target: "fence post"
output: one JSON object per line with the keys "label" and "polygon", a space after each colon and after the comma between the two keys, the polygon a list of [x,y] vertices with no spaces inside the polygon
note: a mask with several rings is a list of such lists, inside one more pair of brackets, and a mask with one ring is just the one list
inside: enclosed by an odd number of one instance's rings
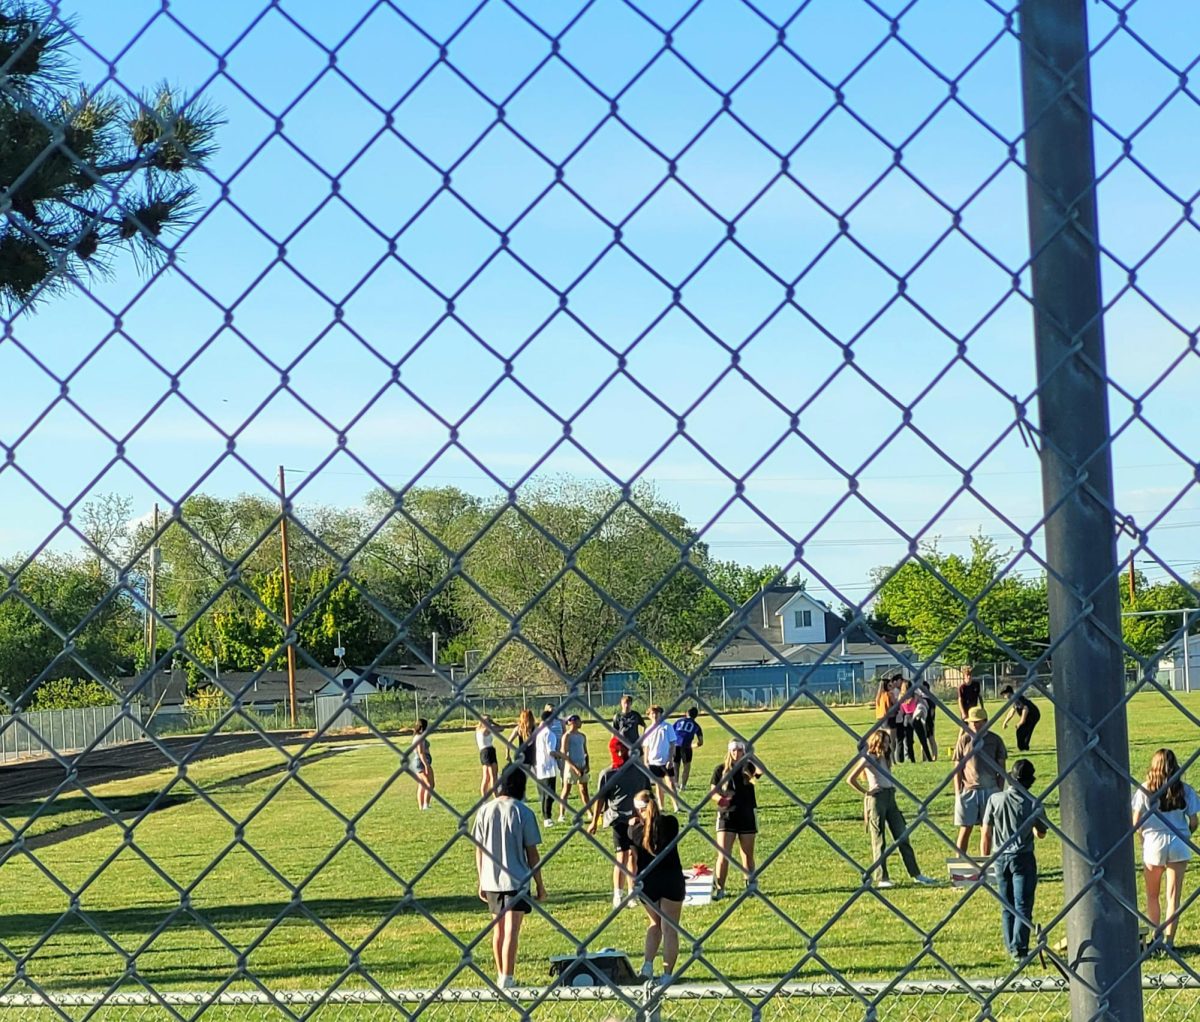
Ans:
{"label": "fence post", "polygon": [[727,696],[725,675],[721,674],[722,707],[723,711],[727,710]]}
{"label": "fence post", "polygon": [[1020,7],[1021,62],[1037,376],[1051,643],[1062,826],[1069,840],[1063,846],[1064,898],[1071,907],[1067,919],[1072,1019],[1141,1022],[1143,1017],[1133,847],[1129,816],[1128,739],[1124,693],[1109,425],[1107,403],[1085,0],[1025,0]]}

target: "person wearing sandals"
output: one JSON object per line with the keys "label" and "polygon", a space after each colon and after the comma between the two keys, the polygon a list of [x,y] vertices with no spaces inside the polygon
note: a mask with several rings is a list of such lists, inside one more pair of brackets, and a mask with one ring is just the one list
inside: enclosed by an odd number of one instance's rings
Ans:
{"label": "person wearing sandals", "polygon": [[906,832],[907,822],[897,803],[895,784],[892,776],[891,739],[886,731],[876,729],[868,736],[865,753],[853,766],[846,782],[864,797],[864,819],[871,842],[873,861],[879,864],[875,867],[873,881],[876,888],[892,888],[894,884],[889,877],[887,864],[885,828],[889,829],[909,875],[918,884],[933,885],[937,882],[921,872]]}
{"label": "person wearing sandals", "polygon": [[636,795],[633,803],[635,812],[628,824],[629,840],[635,851],[637,876],[643,907],[650,921],[646,934],[641,975],[648,980],[653,978],[653,965],[661,947],[663,966],[660,982],[666,984],[672,981],[679,950],[679,923],[686,892],[686,884],[677,844],[680,828],[678,819],[661,811],[651,790],[644,790]]}
{"label": "person wearing sandals", "polygon": [[718,900],[726,896],[725,887],[734,840],[739,844],[742,864],[748,882],[755,869],[754,853],[757,831],[757,804],[755,782],[762,772],[747,751],[746,743],[736,739],[728,742],[726,758],[714,770],[710,786],[712,799],[718,806],[717,829],[718,850],[713,899]]}
{"label": "person wearing sandals", "polygon": [[[1168,949],[1173,947],[1179,918],[1184,876],[1193,852],[1189,843],[1200,822],[1200,797],[1192,787],[1184,782],[1176,755],[1171,749],[1160,748],[1153,754],[1146,777],[1132,798],[1133,823],[1141,839],[1147,905],[1146,916]],[[1164,875],[1166,879],[1166,921],[1162,917],[1161,892]]]}
{"label": "person wearing sandals", "polygon": [[486,797],[490,794],[494,793],[498,775],[498,762],[494,742],[493,722],[485,715],[480,720],[475,730],[475,734],[482,774],[480,784],[480,797]]}

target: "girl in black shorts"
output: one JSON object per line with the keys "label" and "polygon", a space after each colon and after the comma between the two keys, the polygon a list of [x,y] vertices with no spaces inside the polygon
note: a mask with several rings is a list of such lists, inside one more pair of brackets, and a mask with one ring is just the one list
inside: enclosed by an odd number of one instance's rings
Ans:
{"label": "girl in black shorts", "polygon": [[643,906],[650,921],[645,938],[644,957],[641,973],[647,980],[653,977],[653,964],[661,946],[663,965],[662,984],[671,981],[678,955],[679,939],[679,922],[685,894],[685,880],[676,842],[680,832],[678,818],[661,812],[650,790],[637,793],[634,800],[635,813],[628,823],[629,839],[635,850],[637,865],[637,881],[640,886]]}
{"label": "girl in black shorts", "polygon": [[498,763],[494,742],[493,723],[489,717],[482,716],[475,733],[482,772],[480,787],[480,795],[485,798],[494,792],[497,783]]}
{"label": "girl in black shorts", "polygon": [[712,798],[718,805],[717,833],[718,853],[713,900],[724,898],[730,855],[736,837],[740,847],[742,865],[748,880],[755,869],[754,850],[757,831],[755,781],[761,772],[746,752],[746,744],[738,740],[729,741],[724,762],[715,768],[711,783]]}

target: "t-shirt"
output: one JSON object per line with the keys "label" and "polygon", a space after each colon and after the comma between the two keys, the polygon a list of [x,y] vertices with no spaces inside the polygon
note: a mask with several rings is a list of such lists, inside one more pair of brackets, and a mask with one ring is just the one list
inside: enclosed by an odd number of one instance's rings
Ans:
{"label": "t-shirt", "polygon": [[716,764],[711,781],[711,787],[732,800],[726,808],[719,808],[718,813],[723,816],[734,816],[750,812],[757,808],[756,788],[751,779],[757,775],[757,770],[747,759],[743,758],[733,765],[728,777],[726,777],[724,763]]}
{"label": "t-shirt", "polygon": [[890,771],[891,767],[890,761],[882,761],[869,756],[863,756],[859,762],[863,770],[867,785],[867,793],[870,794],[880,790],[895,787]]}
{"label": "t-shirt", "polygon": [[978,788],[1002,788],[1004,781],[1003,774],[1007,759],[1007,749],[1002,739],[993,732],[974,733],[966,731],[959,735],[953,754],[954,763],[962,763],[962,786],[963,790]]}
{"label": "t-shirt", "polygon": [[1188,838],[1189,834],[1188,818],[1193,815],[1200,815],[1200,797],[1190,785],[1184,784],[1185,808],[1166,811],[1153,808],[1151,794],[1140,786],[1134,793],[1132,804],[1135,817],[1139,819],[1139,829],[1144,833],[1156,833],[1172,837]]}
{"label": "t-shirt", "polygon": [[586,738],[582,731],[566,732],[563,741],[562,750],[567,756],[570,763],[582,769],[587,765]]}
{"label": "t-shirt", "polygon": [[657,833],[660,849],[658,857],[644,848],[645,825],[641,817],[635,817],[629,821],[627,834],[636,851],[636,874],[646,880],[652,872],[656,879],[671,876],[682,876],[683,872],[677,844],[671,845],[681,832],[678,818],[668,815],[661,815],[658,820]]}
{"label": "t-shirt", "polygon": [[992,846],[998,857],[1009,857],[1034,851],[1034,825],[1046,826],[1045,818],[1034,801],[1026,792],[1011,787],[990,796],[984,809],[983,826],[992,828]]}
{"label": "t-shirt", "polygon": [[614,717],[612,726],[615,733],[631,746],[636,742],[642,730],[646,725],[646,721],[638,711],[631,709],[624,712],[618,712]]}
{"label": "t-shirt", "polygon": [[981,700],[981,689],[980,682],[975,680],[959,684],[958,691],[959,703],[964,713],[971,708],[980,704]]}
{"label": "t-shirt", "polygon": [[1040,711],[1034,703],[1024,696],[1014,696],[1012,698],[1012,703],[1022,721],[1027,720],[1031,721],[1040,719]]}
{"label": "t-shirt", "polygon": [[489,730],[483,730],[477,729],[475,734],[478,750],[482,750],[493,747],[494,739],[493,733]]}
{"label": "t-shirt", "polygon": [[698,738],[703,742],[703,731],[701,727],[692,717],[686,715],[676,720],[673,726],[678,744],[685,748],[690,748],[693,741]]}
{"label": "t-shirt", "polygon": [[650,786],[650,781],[645,773],[637,763],[630,761],[619,767],[611,767],[603,771],[599,777],[596,798],[597,804],[604,806],[604,818],[606,825],[611,826],[619,820],[626,819],[634,814],[634,798],[639,792],[647,790]]}
{"label": "t-shirt", "polygon": [[552,728],[544,725],[538,731],[535,738],[535,755],[534,774],[539,779],[548,779],[554,777],[558,768],[558,762],[552,754],[559,750],[559,737]]}
{"label": "t-shirt", "polygon": [[668,723],[664,721],[650,727],[642,737],[642,743],[644,759],[648,765],[663,766],[670,762],[672,754],[672,748],[678,741],[674,728]]}
{"label": "t-shirt", "polygon": [[540,833],[533,812],[524,803],[508,797],[502,796],[484,804],[477,813],[473,828],[474,839],[483,852],[479,870],[479,889],[486,892],[500,892],[517,891],[526,887],[532,872],[529,867],[526,848],[540,844]]}

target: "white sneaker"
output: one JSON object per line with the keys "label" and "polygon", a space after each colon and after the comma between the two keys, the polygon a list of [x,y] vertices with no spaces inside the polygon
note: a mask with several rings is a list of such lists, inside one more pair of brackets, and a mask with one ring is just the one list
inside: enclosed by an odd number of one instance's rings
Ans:
{"label": "white sneaker", "polygon": [[925,886],[935,886],[939,883],[936,879],[920,873],[917,877],[913,878],[915,883]]}
{"label": "white sneaker", "polygon": [[543,827],[549,828],[554,825],[554,821],[549,818],[543,819]]}
{"label": "white sneaker", "polygon": [[499,989],[510,989],[515,987],[516,985],[514,977],[510,976],[501,976],[498,980],[497,985]]}
{"label": "white sneaker", "polygon": [[615,908],[619,908],[623,903],[623,895],[619,890],[613,892],[612,905]]}
{"label": "white sneaker", "polygon": [[874,886],[878,889],[890,889],[896,886],[892,880],[885,879],[886,880],[875,881]]}

